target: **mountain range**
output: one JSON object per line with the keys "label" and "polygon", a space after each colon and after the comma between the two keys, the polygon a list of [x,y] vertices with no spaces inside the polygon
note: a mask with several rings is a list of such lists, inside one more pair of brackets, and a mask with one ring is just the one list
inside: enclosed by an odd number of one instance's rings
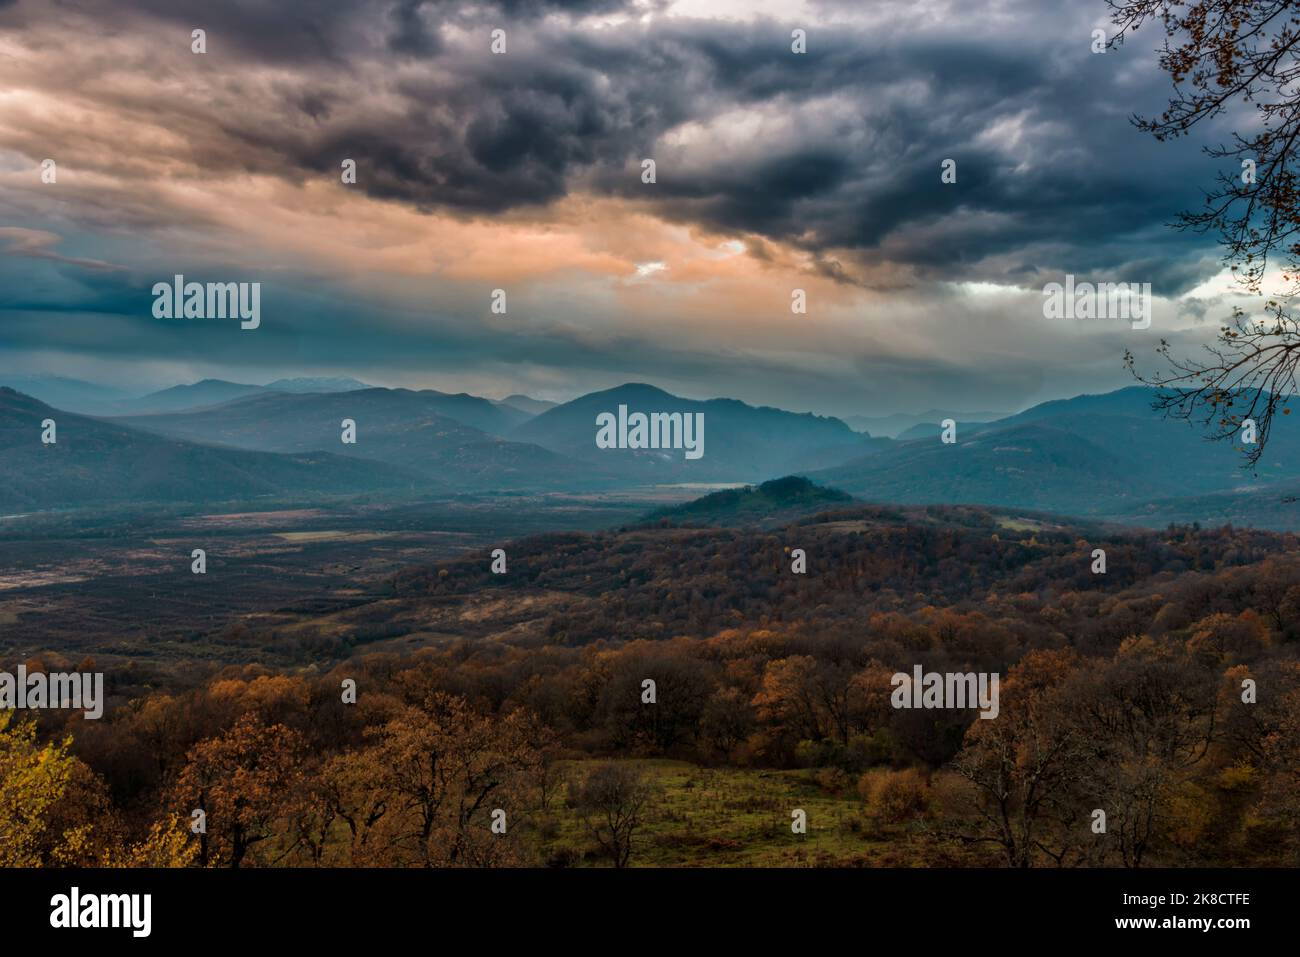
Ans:
{"label": "mountain range", "polygon": [[[1300,440],[1289,420],[1279,417],[1258,471],[1243,470],[1241,449],[1206,440],[1197,428],[1152,411],[1155,392],[1142,386],[1048,402],[991,422],[958,421],[955,444],[941,442],[938,422],[915,424],[895,439],[857,433],[840,419],[747,404],[733,399],[691,400],[639,382],[595,392],[556,406],[518,395],[495,401],[463,393],[367,387],[353,379],[311,384],[280,382],[277,389],[209,380],[136,399],[175,410],[93,418],[53,410],[49,405],[7,389],[0,408],[6,507],[28,509],[119,500],[122,495],[199,500],[288,491],[343,494],[399,489],[418,494],[508,491],[581,492],[691,483],[751,486],[782,476],[798,475],[867,502],[910,505],[963,504],[1004,507],[1142,525],[1176,522],[1235,523],[1282,529],[1300,529]],[[704,456],[691,460],[679,449],[598,448],[597,416],[633,412],[703,414]],[[59,419],[59,451],[41,448],[38,425],[45,416]],[[344,420],[355,422],[356,443],[342,442]],[[262,470],[263,486],[244,471],[255,464]],[[310,480],[300,471],[310,462],[322,474]],[[257,461],[235,453],[258,453]]]}
{"label": "mountain range", "polygon": [[[410,494],[433,494],[445,489],[445,485],[407,470],[316,450],[290,455],[214,447],[159,436],[54,408],[11,389],[0,387],[0,512],[8,514],[91,505],[151,502],[209,502],[268,497],[279,499],[307,499],[322,495],[355,495],[380,491]],[[43,422],[54,420],[53,443],[42,442]]]}
{"label": "mountain range", "polygon": [[261,386],[207,378],[194,383],[178,385],[141,395],[119,388],[66,377],[42,375],[0,376],[0,386],[6,386],[62,410],[97,415],[117,415],[170,412],[217,404],[245,396],[266,392],[316,393],[349,391],[372,388],[366,384],[350,377],[313,377],[281,378]]}
{"label": "mountain range", "polygon": [[[388,463],[435,478],[441,483],[474,490],[553,487],[585,487],[600,478],[600,472],[535,445],[501,438],[529,416],[524,412],[467,394],[451,395],[430,390],[368,388],[344,392],[309,394],[262,392],[217,405],[168,414],[127,416],[111,420],[123,426],[199,443],[267,452],[294,453],[321,450]],[[343,442],[343,421],[355,422],[355,443]]]}
{"label": "mountain range", "polygon": [[[852,461],[823,470],[807,470],[807,476],[872,501],[908,503],[965,503],[1033,508],[1069,515],[1107,518],[1147,525],[1156,513],[1166,521],[1196,521],[1203,496],[1236,497],[1263,527],[1300,528],[1300,509],[1282,500],[1292,494],[1300,461],[1300,436],[1286,421],[1277,421],[1258,474],[1242,469],[1241,447],[1209,440],[1190,422],[1165,418],[1151,408],[1155,390],[1132,387],[1109,393],[1048,402],[993,423],[957,425],[957,443],[943,445],[936,423],[934,434],[894,442]],[[1261,516],[1250,500],[1269,501],[1271,516]],[[1235,512],[1220,500],[1217,514],[1225,521]]]}

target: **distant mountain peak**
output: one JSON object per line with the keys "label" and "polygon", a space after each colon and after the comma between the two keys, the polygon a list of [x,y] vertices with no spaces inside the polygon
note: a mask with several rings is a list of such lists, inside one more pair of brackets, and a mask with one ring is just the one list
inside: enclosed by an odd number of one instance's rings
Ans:
{"label": "distant mountain peak", "polygon": [[[630,382],[601,391],[590,393],[587,397],[613,397],[634,398],[641,400],[649,398],[659,399],[661,398],[682,401],[681,397],[676,396],[659,387],[647,383],[635,382]],[[688,401],[699,401],[697,400],[684,400]]]}
{"label": "distant mountain peak", "polygon": [[294,377],[278,379],[267,384],[264,388],[277,391],[299,393],[358,391],[375,387],[350,377]]}
{"label": "distant mountain peak", "polygon": [[513,394],[495,402],[499,406],[505,406],[535,416],[556,407],[558,403],[544,400],[540,400],[521,394]]}

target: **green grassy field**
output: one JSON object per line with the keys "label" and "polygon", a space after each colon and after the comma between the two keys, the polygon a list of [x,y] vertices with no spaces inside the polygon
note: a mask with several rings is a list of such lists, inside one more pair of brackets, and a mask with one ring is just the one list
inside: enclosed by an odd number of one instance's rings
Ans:
{"label": "green grassy field", "polygon": [[[947,845],[926,832],[919,823],[886,825],[880,822],[851,779],[808,770],[783,771],[701,767],[681,761],[633,760],[655,792],[643,827],[636,833],[630,866],[796,867],[801,866],[950,866],[976,862],[965,849]],[[548,811],[535,820],[532,836],[543,860],[573,866],[609,866],[576,811],[565,806],[566,787],[560,787]],[[566,781],[579,780],[595,762],[568,762],[559,769]],[[792,812],[797,808],[807,812],[807,834],[792,833]]]}

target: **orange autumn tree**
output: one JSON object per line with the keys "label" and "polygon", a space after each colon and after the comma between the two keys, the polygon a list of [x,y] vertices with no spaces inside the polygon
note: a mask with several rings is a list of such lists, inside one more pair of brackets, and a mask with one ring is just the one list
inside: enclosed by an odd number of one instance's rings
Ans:
{"label": "orange autumn tree", "polygon": [[967,732],[963,748],[952,764],[956,772],[969,783],[971,820],[955,823],[952,836],[969,843],[999,846],[1008,865],[1023,868],[1045,859],[1061,865],[1072,855],[1073,822],[1087,819],[1073,799],[1078,775],[1085,768],[1086,741],[1070,718],[1063,690],[1077,663],[1071,651],[1035,651],[1025,656],[1002,683],[999,718],[992,720],[975,719]]}
{"label": "orange autumn tree", "polygon": [[287,830],[283,822],[292,813],[303,778],[303,764],[306,746],[301,734],[281,724],[267,725],[257,716],[245,714],[224,734],[200,742],[190,750],[185,766],[173,788],[172,806],[187,820],[195,808],[205,811],[206,832],[198,836],[200,864],[240,867],[257,845]]}
{"label": "orange autumn tree", "polygon": [[[370,730],[376,744],[347,758],[356,765],[346,772],[335,765],[331,775],[334,800],[353,837],[354,853],[364,845],[364,862],[432,867],[451,866],[497,866],[522,863],[527,856],[517,834],[535,799],[543,769],[543,750],[551,738],[529,713],[517,710],[503,715],[481,714],[462,698],[435,691],[418,707],[407,707],[381,727]],[[504,810],[505,834],[492,831],[492,814]]]}

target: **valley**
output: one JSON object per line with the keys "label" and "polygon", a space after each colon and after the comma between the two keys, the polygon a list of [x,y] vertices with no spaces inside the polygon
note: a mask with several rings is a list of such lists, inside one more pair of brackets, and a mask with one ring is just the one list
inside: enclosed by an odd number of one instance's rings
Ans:
{"label": "valley", "polygon": [[[305,614],[350,607],[381,593],[387,578],[404,568],[447,559],[519,536],[553,530],[590,529],[621,523],[645,512],[646,502],[560,496],[523,496],[393,503],[329,503],[310,507],[263,509],[250,502],[225,511],[105,509],[68,515],[30,516],[0,520],[0,660],[20,660],[42,651],[92,655],[103,662],[258,661],[281,664],[332,658],[372,639],[363,630],[344,641],[305,646],[289,636],[243,641],[251,626],[272,630]],[[192,575],[190,552],[203,547],[209,559],[206,575]],[[659,493],[677,500],[690,493]]]}

